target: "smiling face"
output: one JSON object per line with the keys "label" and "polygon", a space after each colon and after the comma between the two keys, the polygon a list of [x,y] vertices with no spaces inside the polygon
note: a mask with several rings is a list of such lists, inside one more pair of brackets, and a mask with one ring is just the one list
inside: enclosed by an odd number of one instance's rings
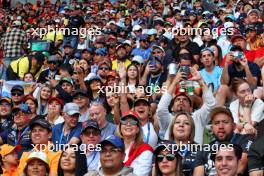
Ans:
{"label": "smiling face", "polygon": [[26,171],[28,176],[45,176],[48,172],[46,166],[46,164],[42,161],[38,159],[34,159],[32,160],[27,164],[27,168]]}
{"label": "smiling face", "polygon": [[177,116],[174,123],[173,130],[173,135],[175,140],[178,141],[189,141],[190,139],[192,129],[190,120],[189,119],[186,115],[182,114],[182,115]]}
{"label": "smiling face", "polygon": [[[158,162],[158,166],[160,170],[163,175],[176,175],[176,169],[177,163],[177,159],[175,158],[171,161],[170,161],[165,157],[161,160],[163,161]],[[171,154],[171,152],[166,150],[161,151],[158,155],[161,155],[166,156],[167,154]]]}
{"label": "smiling face", "polygon": [[66,171],[72,173],[75,171],[76,163],[76,156],[74,151],[72,147],[71,149],[69,146],[69,148],[65,150],[62,154],[60,162],[60,165],[63,171]]}
{"label": "smiling face", "polygon": [[145,120],[149,117],[150,109],[149,105],[146,103],[148,102],[140,101],[138,102],[137,102],[135,106],[135,110],[138,114],[140,119],[143,120]]}
{"label": "smiling face", "polygon": [[45,128],[44,128],[41,126],[36,124],[36,126],[35,124],[31,131],[31,136],[33,144],[48,144],[48,142],[52,135],[52,133]]}
{"label": "smiling face", "polygon": [[50,98],[51,94],[51,89],[48,87],[43,87],[41,90],[40,95],[41,99],[46,100],[48,100]]}
{"label": "smiling face", "polygon": [[133,123],[136,121],[133,117],[127,117],[122,119],[121,120],[120,127],[122,135],[125,138],[136,138],[136,136],[140,131],[140,129],[138,125]]}
{"label": "smiling face", "polygon": [[6,117],[11,114],[11,106],[8,102],[4,101],[1,101],[0,104],[0,116],[2,117]]}

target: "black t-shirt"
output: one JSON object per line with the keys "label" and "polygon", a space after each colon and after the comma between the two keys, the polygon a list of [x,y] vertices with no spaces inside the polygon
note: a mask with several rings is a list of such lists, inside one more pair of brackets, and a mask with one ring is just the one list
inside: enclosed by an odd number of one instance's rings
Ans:
{"label": "black t-shirt", "polygon": [[[246,74],[245,70],[239,71],[236,70],[234,63],[228,66],[228,73],[230,78],[229,85],[231,84],[234,78],[246,78]],[[252,62],[248,61],[248,65],[251,73],[254,77],[256,77],[258,81],[257,80],[257,85],[260,85],[260,79],[259,79],[261,75],[261,73],[260,69],[258,65]]]}
{"label": "black t-shirt", "polygon": [[147,83],[145,87],[145,91],[147,94],[151,94],[155,92],[157,93],[161,92],[162,88],[162,84],[167,80],[167,72],[165,72],[167,71],[163,72],[157,76],[153,78],[153,76],[152,78],[150,74],[147,78]]}
{"label": "black t-shirt", "polygon": [[256,140],[251,146],[248,155],[248,169],[249,171],[262,170],[264,169],[264,136],[262,136]]}
{"label": "black t-shirt", "polygon": [[[220,143],[216,140],[214,140],[208,145],[211,147],[204,147],[202,151],[198,151],[195,161],[195,167],[202,166],[203,164],[205,171],[205,175],[208,176],[215,176],[216,174],[215,166],[214,165],[214,161],[211,160],[211,154],[217,149],[216,144]],[[240,145],[243,151],[243,153],[248,153],[250,146],[253,142],[253,141],[248,135],[244,135],[238,134],[233,133],[233,134],[229,142]],[[246,170],[244,175],[248,175],[247,171]]]}
{"label": "black t-shirt", "polygon": [[[85,24],[85,22],[82,16],[77,15],[75,16],[71,16],[69,19],[69,23],[67,27],[68,29],[69,27],[70,33],[66,32],[65,35],[66,36],[75,36],[73,35],[77,34],[76,32],[81,26]],[[79,31],[78,33],[79,34]]]}
{"label": "black t-shirt", "polygon": [[[181,153],[183,157],[182,162],[182,171],[183,169],[184,176],[191,176],[193,175],[193,171],[195,167],[195,160],[197,153],[197,151],[195,147],[191,147],[192,145],[191,143],[190,145],[190,149],[192,150],[186,150],[186,154],[184,151],[180,152]],[[193,144],[196,145],[198,144]]]}

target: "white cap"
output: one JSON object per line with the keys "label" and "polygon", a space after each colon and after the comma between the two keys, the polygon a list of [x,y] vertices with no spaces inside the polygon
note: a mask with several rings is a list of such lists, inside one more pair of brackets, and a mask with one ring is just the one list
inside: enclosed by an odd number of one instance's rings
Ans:
{"label": "white cap", "polygon": [[46,154],[46,153],[39,151],[37,152],[31,152],[27,158],[26,162],[27,164],[32,160],[37,159],[42,161],[48,165],[49,165],[49,160]]}
{"label": "white cap", "polygon": [[148,35],[153,35],[157,34],[157,30],[153,28],[148,30]]}
{"label": "white cap", "polygon": [[140,63],[140,64],[144,64],[144,60],[142,56],[138,55],[134,56],[132,59],[132,63],[134,61]]}
{"label": "white cap", "polygon": [[17,20],[13,22],[12,25],[13,26],[21,26],[21,22]]}
{"label": "white cap", "polygon": [[109,22],[108,21],[108,25],[114,24],[115,26],[116,24],[116,22],[112,20]]}
{"label": "white cap", "polygon": [[139,25],[135,25],[135,27],[134,25],[132,31],[137,31],[143,28]]}
{"label": "white cap", "polygon": [[226,22],[224,23],[224,27],[225,29],[229,28],[234,27],[234,23],[232,22]]}
{"label": "white cap", "polygon": [[63,109],[63,112],[68,114],[69,115],[80,114],[80,110],[79,106],[75,103],[69,103],[65,104],[65,105]]}
{"label": "white cap", "polygon": [[130,40],[126,40],[122,43],[125,44],[129,44],[127,45],[132,46],[132,44]]}

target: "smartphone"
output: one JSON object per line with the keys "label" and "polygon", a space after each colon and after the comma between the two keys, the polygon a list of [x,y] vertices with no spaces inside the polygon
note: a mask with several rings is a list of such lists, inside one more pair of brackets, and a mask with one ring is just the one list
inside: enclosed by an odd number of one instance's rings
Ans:
{"label": "smartphone", "polygon": [[149,61],[149,65],[155,68],[156,68],[156,62],[155,58],[153,58]]}
{"label": "smartphone", "polygon": [[60,81],[61,79],[60,75],[55,75],[55,79],[56,81]]}
{"label": "smartphone", "polygon": [[190,69],[189,66],[186,66],[184,65],[180,67],[180,71],[184,73],[184,77],[183,78],[187,80],[190,73]]}
{"label": "smartphone", "polygon": [[234,51],[233,54],[236,59],[238,59],[242,60],[244,57],[244,56],[243,52],[238,51]]}

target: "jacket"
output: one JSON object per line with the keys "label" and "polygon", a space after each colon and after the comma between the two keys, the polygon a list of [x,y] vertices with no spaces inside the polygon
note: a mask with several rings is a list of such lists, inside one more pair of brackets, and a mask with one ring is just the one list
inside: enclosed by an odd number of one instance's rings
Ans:
{"label": "jacket", "polygon": [[[135,176],[137,175],[133,174],[133,168],[129,167],[123,167],[122,170],[117,174],[112,176]],[[104,176],[102,168],[100,168],[99,171],[90,171],[83,176]]]}

